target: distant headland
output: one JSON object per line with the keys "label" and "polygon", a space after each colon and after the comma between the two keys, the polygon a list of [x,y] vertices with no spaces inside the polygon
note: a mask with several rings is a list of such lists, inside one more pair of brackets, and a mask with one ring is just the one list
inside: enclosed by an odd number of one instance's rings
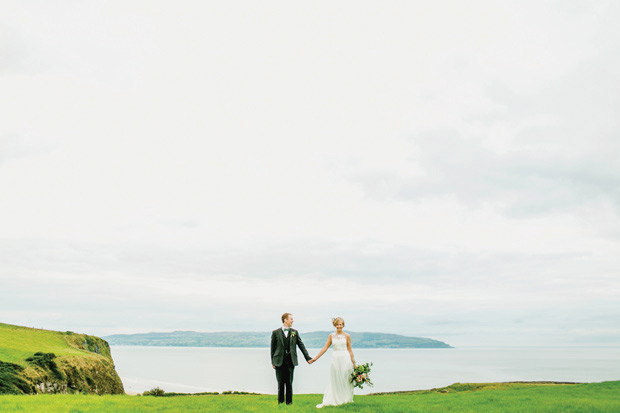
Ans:
{"label": "distant headland", "polygon": [[[112,345],[161,346],[192,347],[235,347],[258,348],[269,347],[271,332],[210,332],[176,331],[174,332],[156,332],[136,334],[119,334],[103,337]],[[448,344],[444,342],[428,338],[403,336],[404,335],[367,332],[348,332],[351,336],[354,348],[454,348]],[[306,347],[311,348],[319,348],[325,345],[326,339],[330,332],[326,331],[318,331],[314,332],[301,332],[301,336]]]}

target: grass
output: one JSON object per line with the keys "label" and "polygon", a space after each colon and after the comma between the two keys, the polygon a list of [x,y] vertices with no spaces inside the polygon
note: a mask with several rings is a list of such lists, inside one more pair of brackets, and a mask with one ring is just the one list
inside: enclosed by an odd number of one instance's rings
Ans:
{"label": "grass", "polygon": [[[370,412],[531,412],[620,412],[620,381],[610,382],[566,385],[556,384],[506,383],[476,384],[457,384],[441,389],[414,392],[377,395],[356,396],[353,404],[336,407],[326,407],[322,411]],[[212,395],[163,397],[141,396],[46,395],[30,396],[8,396],[0,396],[0,411],[5,412],[126,412],[228,412],[232,411],[265,412],[281,411],[296,412],[317,412],[315,405],[321,402],[322,395],[295,395],[293,406],[278,406],[274,395]]]}
{"label": "grass", "polygon": [[28,328],[0,323],[0,360],[25,366],[27,365],[26,358],[31,357],[35,352],[52,353],[59,357],[64,356],[92,356],[93,353],[72,347],[68,342],[74,335],[55,331]]}

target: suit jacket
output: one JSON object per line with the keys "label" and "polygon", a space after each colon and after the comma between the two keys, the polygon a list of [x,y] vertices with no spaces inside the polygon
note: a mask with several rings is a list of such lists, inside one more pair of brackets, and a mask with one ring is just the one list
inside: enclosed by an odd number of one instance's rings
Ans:
{"label": "suit jacket", "polygon": [[[271,355],[272,365],[279,368],[283,363],[285,352],[285,346],[286,338],[281,327],[272,332],[271,341]],[[297,346],[301,350],[304,356],[307,361],[311,360],[311,359],[297,331],[291,328],[289,335],[289,342],[291,359],[294,366],[298,366],[297,351]]]}

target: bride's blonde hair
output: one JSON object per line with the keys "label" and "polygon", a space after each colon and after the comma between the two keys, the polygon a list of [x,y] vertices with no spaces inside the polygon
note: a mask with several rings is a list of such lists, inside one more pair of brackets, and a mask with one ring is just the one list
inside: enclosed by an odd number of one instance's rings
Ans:
{"label": "bride's blonde hair", "polygon": [[342,322],[344,328],[345,323],[344,319],[341,317],[335,317],[337,318],[332,318],[332,323],[334,327],[340,322]]}

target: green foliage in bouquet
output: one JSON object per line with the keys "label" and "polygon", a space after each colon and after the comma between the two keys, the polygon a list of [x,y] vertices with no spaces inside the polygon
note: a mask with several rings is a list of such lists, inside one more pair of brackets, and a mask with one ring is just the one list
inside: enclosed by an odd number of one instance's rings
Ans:
{"label": "green foliage in bouquet", "polygon": [[351,383],[353,383],[353,386],[362,389],[364,385],[374,386],[370,379],[370,373],[371,369],[370,367],[374,363],[364,363],[366,364],[359,365],[355,368],[351,374]]}

